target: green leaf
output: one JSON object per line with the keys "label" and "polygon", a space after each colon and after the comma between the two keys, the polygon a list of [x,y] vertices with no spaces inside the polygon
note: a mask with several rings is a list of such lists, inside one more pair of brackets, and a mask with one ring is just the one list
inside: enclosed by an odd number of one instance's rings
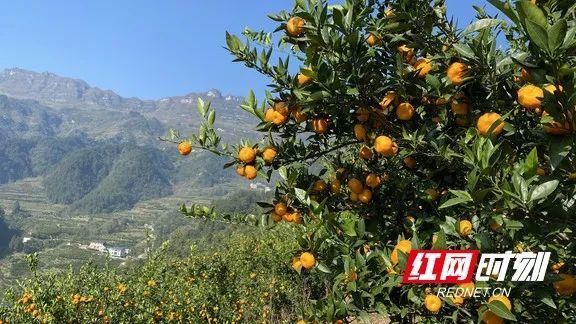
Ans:
{"label": "green leaf", "polygon": [[572,137],[553,137],[550,142],[550,162],[552,170],[556,169],[556,168],[566,157],[572,149],[573,141]]}
{"label": "green leaf", "polygon": [[499,0],[489,0],[487,1],[503,13],[511,20],[517,24],[519,24],[518,17],[516,13],[507,2],[503,2]]}
{"label": "green leaf", "polygon": [[555,23],[547,32],[548,36],[548,45],[551,51],[553,51],[561,47],[564,41],[568,28],[566,20],[561,19]]}
{"label": "green leaf", "polygon": [[442,209],[456,205],[465,203],[473,201],[472,197],[471,196],[468,192],[464,191],[456,190],[451,190],[449,191],[457,197],[450,199],[444,203],[438,209]]}
{"label": "green leaf", "polygon": [[307,196],[307,194],[305,190],[299,188],[295,188],[295,194],[298,200],[302,203],[306,205],[309,205],[309,200]]}
{"label": "green leaf", "polygon": [[491,302],[487,305],[489,310],[499,317],[513,321],[516,321],[516,317],[509,311],[505,304],[500,301],[496,300]]}
{"label": "green leaf", "polygon": [[547,20],[545,15],[543,11],[536,5],[532,3],[528,0],[522,0],[517,2],[517,9],[523,21],[525,19],[535,23],[539,26],[545,29],[547,25]]}
{"label": "green leaf", "polygon": [[462,44],[454,44],[453,47],[460,55],[465,57],[473,59],[476,58],[476,57],[473,51],[468,45]]}
{"label": "green leaf", "polygon": [[530,175],[534,175],[538,166],[538,156],[536,147],[532,149],[532,150],[528,155],[525,160],[523,166],[524,171]]}
{"label": "green leaf", "polygon": [[322,272],[327,273],[331,273],[331,271],[324,263],[318,262],[317,265],[317,269]]}
{"label": "green leaf", "polygon": [[535,44],[543,50],[547,51],[549,50],[548,45],[548,36],[546,30],[542,27],[534,22],[530,20],[526,20],[526,28],[529,36],[532,41]]}
{"label": "green leaf", "polygon": [[486,18],[485,18],[477,21],[469,25],[462,31],[462,35],[466,35],[486,28],[490,28],[497,25],[502,21],[498,19]]}
{"label": "green leaf", "polygon": [[215,110],[214,110],[210,111],[210,112],[208,116],[208,123],[211,127],[214,124],[216,115],[215,114]]}
{"label": "green leaf", "polygon": [[532,201],[543,199],[550,195],[557,187],[560,181],[556,180],[551,180],[540,185],[533,190],[530,199]]}
{"label": "green leaf", "polygon": [[557,307],[553,300],[549,297],[545,297],[541,299],[542,302],[547,305],[554,309],[557,309]]}

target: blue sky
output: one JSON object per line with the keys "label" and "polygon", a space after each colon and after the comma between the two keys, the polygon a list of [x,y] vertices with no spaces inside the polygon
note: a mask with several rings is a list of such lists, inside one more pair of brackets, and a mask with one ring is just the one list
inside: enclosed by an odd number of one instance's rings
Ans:
{"label": "blue sky", "polygon": [[[91,1],[65,0],[28,0],[24,1],[4,1],[0,7],[0,68],[17,67],[42,72],[48,71],[65,76],[83,79],[92,85],[112,90],[124,96],[135,96],[146,99],[152,99],[217,88],[225,94],[244,95],[251,89],[262,93],[267,81],[240,64],[231,62],[231,57],[223,48],[225,31],[240,33],[246,25],[254,30],[263,29],[272,30],[276,25],[265,16],[269,13],[292,8],[292,0],[207,1],[191,0],[150,0],[128,1],[107,0]],[[485,0],[447,0],[450,14],[458,18],[461,25],[465,25],[474,15],[472,5],[489,6]]]}

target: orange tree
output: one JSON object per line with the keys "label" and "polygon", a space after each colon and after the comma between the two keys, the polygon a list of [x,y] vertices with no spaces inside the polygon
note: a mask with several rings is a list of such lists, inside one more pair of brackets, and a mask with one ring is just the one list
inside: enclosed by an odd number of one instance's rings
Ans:
{"label": "orange tree", "polygon": [[[252,91],[240,107],[257,118],[263,138],[258,143],[244,141],[234,146],[222,145],[213,127],[216,111],[207,103],[199,102],[199,112],[204,121],[199,133],[184,140],[173,130],[170,137],[186,154],[192,146],[230,157],[237,174],[251,180],[260,177],[269,181],[275,171],[279,174],[274,201],[260,204],[270,211],[259,219],[249,216],[234,221],[248,220],[272,227],[276,222],[288,222],[306,228],[293,259],[285,261],[303,276],[317,275],[326,287],[316,293],[305,311],[305,318],[323,321],[346,321],[379,313],[393,321],[481,321],[498,324],[503,321],[538,322],[552,319],[575,321],[575,246],[572,240],[576,195],[576,157],[574,152],[576,29],[575,6],[570,0],[508,1],[488,0],[500,13],[491,17],[484,9],[476,7],[476,20],[460,30],[447,18],[444,0],[350,0],[330,5],[322,0],[297,0],[291,11],[268,16],[279,25],[274,33],[244,30],[244,40],[227,33],[227,48],[237,61],[270,78],[269,90],[260,105]],[[402,285],[401,277],[409,250],[414,249],[477,249],[483,252],[526,251],[551,251],[551,267],[544,282],[477,282],[466,286],[512,288],[510,298],[499,296],[492,298],[436,298],[436,285]],[[213,211],[197,206],[183,208],[185,214],[202,217],[216,217]]]}

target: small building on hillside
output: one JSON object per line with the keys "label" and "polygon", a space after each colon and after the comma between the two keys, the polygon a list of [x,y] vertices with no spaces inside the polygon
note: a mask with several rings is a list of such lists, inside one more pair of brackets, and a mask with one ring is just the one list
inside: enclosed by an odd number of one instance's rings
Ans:
{"label": "small building on hillside", "polygon": [[108,249],[108,252],[111,257],[125,258],[129,253],[130,251],[131,250],[125,247],[112,247]]}
{"label": "small building on hillside", "polygon": [[95,250],[101,252],[107,252],[107,248],[104,242],[90,242],[88,249]]}

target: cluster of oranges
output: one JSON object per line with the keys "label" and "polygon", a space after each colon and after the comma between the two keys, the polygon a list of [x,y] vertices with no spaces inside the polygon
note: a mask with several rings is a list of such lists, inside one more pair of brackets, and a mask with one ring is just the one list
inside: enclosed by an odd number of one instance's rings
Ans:
{"label": "cluster of oranges", "polygon": [[274,209],[271,214],[273,221],[277,223],[283,220],[286,222],[291,223],[302,224],[303,221],[301,213],[297,210],[290,208],[283,202],[279,202],[275,204]]}
{"label": "cluster of oranges", "polygon": [[237,158],[240,164],[236,167],[236,173],[240,176],[244,177],[249,180],[255,179],[258,171],[256,165],[256,157],[261,156],[265,164],[269,165],[273,162],[276,157],[277,153],[277,149],[271,146],[267,147],[261,151],[254,147],[245,146],[240,149],[238,153]]}

